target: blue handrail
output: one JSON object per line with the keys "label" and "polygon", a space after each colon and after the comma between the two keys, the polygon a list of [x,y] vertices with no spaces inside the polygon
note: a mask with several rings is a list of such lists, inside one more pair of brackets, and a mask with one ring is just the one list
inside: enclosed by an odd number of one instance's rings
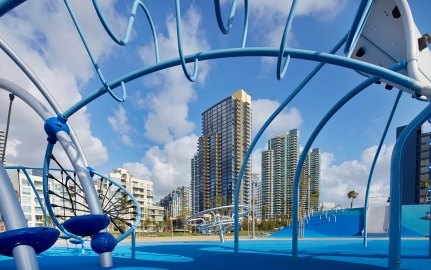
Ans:
{"label": "blue handrail", "polygon": [[398,93],[396,98],[394,104],[387,122],[382,136],[375,154],[370,170],[366,188],[364,207],[364,234],[363,245],[367,247],[367,231],[368,227],[367,222],[367,215],[369,204],[369,193],[371,182],[371,181],[376,164],[384,141],[388,130],[393,118],[393,116],[398,105],[402,93],[401,89]]}

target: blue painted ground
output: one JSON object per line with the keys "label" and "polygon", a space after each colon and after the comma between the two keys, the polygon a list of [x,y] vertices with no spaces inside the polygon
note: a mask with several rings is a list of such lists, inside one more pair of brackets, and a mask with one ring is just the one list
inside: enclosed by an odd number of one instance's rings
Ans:
{"label": "blue painted ground", "polygon": [[[133,270],[138,269],[200,269],[204,270],[237,269],[315,269],[326,270],[347,269],[351,270],[362,269],[374,270],[387,268],[388,240],[370,240],[367,248],[363,248],[361,240],[301,240],[299,243],[300,257],[298,261],[294,261],[291,256],[291,242],[286,240],[260,240],[240,240],[240,254],[236,258],[233,253],[233,241],[228,241],[224,244],[217,242],[173,242],[141,243],[137,244],[136,260],[131,260],[130,246],[124,244],[117,247],[113,253],[115,266],[109,269]],[[98,264],[98,258],[96,254],[88,250],[83,254],[74,248],[54,247],[38,256],[40,269],[46,270],[55,269],[73,270],[84,269],[102,269]],[[431,259],[427,257],[428,251],[428,240],[402,240],[402,252],[401,269],[431,269]],[[15,264],[13,258],[0,256],[0,269],[5,270],[15,269]]]}

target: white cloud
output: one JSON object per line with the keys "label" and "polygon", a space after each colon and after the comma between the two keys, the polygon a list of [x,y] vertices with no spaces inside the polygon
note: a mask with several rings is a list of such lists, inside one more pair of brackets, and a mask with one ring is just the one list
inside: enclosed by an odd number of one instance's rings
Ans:
{"label": "white cloud", "polygon": [[[272,46],[279,47],[287,18],[293,1],[279,0],[269,0],[267,1],[250,1],[249,6],[253,20],[250,22],[253,33],[257,33],[256,37],[258,41],[263,43],[262,46]],[[295,16],[296,17],[305,16],[314,16],[319,20],[323,21],[333,19],[342,12],[348,1],[346,0],[329,0],[325,1],[317,0],[309,0],[305,1],[299,1],[296,9]],[[293,23],[289,34],[286,46],[291,47],[297,45],[294,37],[295,21],[295,17]],[[241,20],[237,20],[237,24]]]}
{"label": "white cloud", "polygon": [[135,176],[151,180],[154,182],[156,200],[157,200],[169,193],[175,188],[179,186],[189,186],[191,178],[190,173],[191,160],[197,149],[197,141],[198,137],[195,135],[190,135],[172,141],[166,144],[162,147],[156,146],[151,147],[145,154],[143,158],[140,162],[129,162],[122,165]]}
{"label": "white cloud", "polygon": [[[286,107],[273,121],[266,130],[266,134],[270,137],[283,133],[283,134],[292,129],[299,128],[302,124],[303,120],[300,111],[296,108],[290,108],[286,111]],[[252,101],[253,118],[252,122],[253,130],[253,134],[257,133],[264,123],[280,104],[280,102],[278,101],[266,99],[258,99]]]}
{"label": "white cloud", "polygon": [[[346,195],[350,190],[354,190],[359,193],[353,204],[354,207],[363,207],[369,173],[377,146],[371,146],[363,151],[360,160],[355,160],[345,161],[339,164],[335,164],[335,156],[331,153],[325,152],[321,153],[321,177],[320,188],[321,202],[333,202],[344,206],[345,207],[350,207],[350,201]],[[371,183],[369,196],[370,198],[370,205],[373,205],[385,203],[389,194],[390,165],[393,145],[383,145],[376,165]]]}
{"label": "white cloud", "polygon": [[[80,91],[95,74],[86,52],[62,1],[27,1],[15,9],[13,13],[3,16],[0,25],[0,33],[2,37],[18,54],[37,75],[50,91],[63,111],[82,98]],[[11,127],[10,142],[18,142],[8,144],[7,159],[11,162],[28,165],[41,165],[46,145],[46,135],[43,129],[43,122],[22,102],[17,99],[14,104]],[[114,43],[110,41],[99,21],[95,21],[94,10],[89,1],[78,5],[73,5],[74,10],[84,30],[95,57],[100,61],[114,54]],[[85,151],[88,160],[91,165],[98,165],[104,163],[108,157],[107,151],[100,139],[94,136],[91,130],[91,117],[85,107],[69,119]],[[3,78],[7,79],[19,85],[30,92],[44,102],[41,96],[36,89],[9,58],[0,53],[0,72]],[[119,20],[113,8],[113,1],[103,1],[102,8],[116,30],[125,20]],[[9,99],[1,97],[0,115],[6,115],[6,103]]]}
{"label": "white cloud", "polygon": [[[187,80],[180,66],[176,67],[152,75],[145,79],[146,85],[149,87],[156,88],[157,92],[146,95],[145,102],[146,106],[150,111],[145,118],[145,133],[148,138],[158,143],[166,143],[172,140],[186,135],[193,131],[195,125],[190,120],[188,116],[188,104],[196,98],[192,83]],[[192,6],[183,16],[182,20],[183,26],[183,45],[185,49],[185,54],[192,52],[197,52],[210,49],[205,34],[201,29],[201,16],[198,10]],[[161,60],[178,57],[177,40],[177,35],[175,27],[175,18],[169,15],[166,22],[167,34],[159,33],[158,38]],[[140,54],[142,61],[146,64],[154,63],[154,52],[153,45],[149,45],[140,49]],[[198,83],[204,83],[208,73],[209,67],[208,63],[199,63],[199,71]],[[188,69],[192,70],[193,66],[188,64]]]}
{"label": "white cloud", "polygon": [[117,110],[115,111],[113,116],[108,116],[108,121],[111,127],[114,131],[120,135],[121,141],[122,143],[126,145],[131,146],[133,145],[132,139],[131,139],[129,134],[134,130],[130,124],[129,125],[128,119],[126,113],[126,111],[122,105],[119,105]]}

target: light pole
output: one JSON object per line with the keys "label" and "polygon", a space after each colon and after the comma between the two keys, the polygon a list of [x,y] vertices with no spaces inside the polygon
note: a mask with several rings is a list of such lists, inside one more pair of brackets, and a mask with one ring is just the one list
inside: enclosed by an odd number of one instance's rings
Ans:
{"label": "light pole", "polygon": [[252,178],[252,239],[255,239],[255,206],[255,190],[254,190],[256,183],[257,185],[257,180],[256,178]]}

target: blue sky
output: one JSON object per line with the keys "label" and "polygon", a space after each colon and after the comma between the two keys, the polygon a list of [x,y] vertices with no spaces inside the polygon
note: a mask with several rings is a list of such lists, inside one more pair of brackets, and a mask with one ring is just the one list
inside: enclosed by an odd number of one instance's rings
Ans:
{"label": "blue sky", "polygon": [[[255,134],[266,118],[291,92],[317,63],[300,60],[291,60],[285,79],[276,81],[276,59],[249,57],[201,62],[198,80],[193,83],[188,82],[180,66],[150,75],[127,84],[127,101],[119,104],[108,95],[98,98],[69,119],[83,146],[90,164],[99,172],[106,173],[117,167],[126,167],[135,176],[153,180],[156,198],[160,198],[178,186],[190,184],[190,160],[196,150],[196,140],[201,134],[201,112],[239,89],[243,89],[253,97],[253,130]],[[69,16],[63,1],[29,0],[10,13],[0,18],[0,36],[20,55],[42,80],[64,110],[96,90],[101,85]],[[315,142],[314,147],[319,147],[322,154],[321,200],[348,206],[347,191],[354,189],[360,193],[355,204],[362,203],[371,162],[398,90],[389,91],[378,85],[369,88],[349,103],[329,122]],[[260,152],[265,149],[268,138],[297,127],[300,131],[302,145],[325,113],[348,91],[365,79],[354,71],[327,65],[291,103],[274,122],[257,145],[253,158],[253,171],[260,174]],[[102,28],[90,1],[70,1],[107,82],[137,69],[154,64],[154,49],[150,29],[143,13],[139,10],[131,40],[127,46],[121,47],[114,43]],[[348,31],[360,1],[348,0],[300,0],[288,39],[288,47],[328,52]],[[181,1],[184,51],[188,53],[241,46],[243,8],[240,2],[230,35],[222,35],[217,26],[213,1]],[[41,167],[46,141],[42,121],[22,102],[15,101],[6,160],[15,163]],[[290,7],[289,1],[281,0],[259,1],[250,1],[250,20],[247,47],[279,47],[284,26]],[[391,152],[395,139],[395,127],[407,124],[426,104],[413,99],[404,93],[385,142],[372,185],[371,196],[387,196],[389,192],[389,169]],[[178,57],[175,23],[175,2],[148,1],[147,6],[156,25],[161,61]],[[106,17],[118,36],[123,38],[132,1],[110,1],[101,1]],[[4,54],[0,54],[0,71],[3,77],[16,83],[38,96],[34,86]],[[415,0],[410,2],[415,21],[422,33],[429,32],[430,25],[425,10],[429,10],[429,2]],[[0,129],[5,129],[8,102],[7,93],[0,91]],[[231,1],[222,1],[225,17]],[[56,154],[65,158],[57,145]]]}

